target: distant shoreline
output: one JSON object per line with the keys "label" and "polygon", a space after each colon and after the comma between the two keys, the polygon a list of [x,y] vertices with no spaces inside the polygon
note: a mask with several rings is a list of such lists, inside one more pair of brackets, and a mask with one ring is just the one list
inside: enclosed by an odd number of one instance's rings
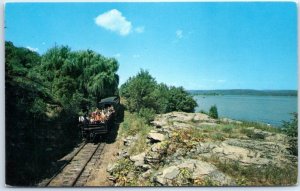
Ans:
{"label": "distant shoreline", "polygon": [[228,90],[187,90],[188,93],[194,96],[198,95],[201,96],[214,96],[233,95],[239,95],[258,96],[292,96],[294,97],[298,95],[297,90],[254,90],[246,89],[248,90],[242,89],[232,89]]}

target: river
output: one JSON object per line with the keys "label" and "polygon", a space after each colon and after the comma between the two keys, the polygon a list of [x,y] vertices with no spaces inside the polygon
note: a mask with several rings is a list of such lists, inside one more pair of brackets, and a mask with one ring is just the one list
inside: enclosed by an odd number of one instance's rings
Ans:
{"label": "river", "polygon": [[217,106],[219,117],[225,117],[238,120],[243,120],[250,121],[267,123],[273,126],[280,127],[283,120],[288,121],[292,117],[289,113],[297,112],[297,96],[257,96],[235,95],[213,96],[198,95],[193,97],[199,105],[195,109],[197,113],[201,110],[208,112],[210,107],[213,105]]}

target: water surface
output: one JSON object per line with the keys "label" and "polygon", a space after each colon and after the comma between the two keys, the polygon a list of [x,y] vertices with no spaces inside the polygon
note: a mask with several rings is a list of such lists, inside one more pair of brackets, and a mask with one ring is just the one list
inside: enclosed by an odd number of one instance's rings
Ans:
{"label": "water surface", "polygon": [[194,97],[198,104],[198,107],[196,108],[196,112],[201,111],[199,110],[209,111],[209,108],[213,105],[217,105],[219,117],[225,117],[234,119],[267,123],[278,127],[282,124],[282,120],[288,121],[291,117],[290,113],[297,112],[297,96],[257,96],[235,95],[213,96],[203,96],[199,95]]}

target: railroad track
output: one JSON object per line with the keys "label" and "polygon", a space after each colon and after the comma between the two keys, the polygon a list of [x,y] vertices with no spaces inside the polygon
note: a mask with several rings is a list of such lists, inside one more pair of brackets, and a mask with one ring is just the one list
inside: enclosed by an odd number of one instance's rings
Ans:
{"label": "railroad track", "polygon": [[100,143],[96,144],[90,143],[84,143],[86,144],[82,145],[79,149],[70,160],[70,161],[63,166],[56,175],[55,175],[49,180],[47,180],[46,184],[44,181],[43,186],[54,187],[65,187],[80,186],[84,186],[96,164],[100,164],[99,163],[103,149],[104,149],[105,143]]}

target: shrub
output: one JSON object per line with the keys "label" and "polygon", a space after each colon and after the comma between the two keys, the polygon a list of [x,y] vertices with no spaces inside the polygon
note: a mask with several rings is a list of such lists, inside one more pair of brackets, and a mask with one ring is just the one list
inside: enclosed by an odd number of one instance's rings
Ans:
{"label": "shrub", "polygon": [[143,120],[144,118],[147,124],[148,124],[152,121],[153,121],[155,116],[155,112],[154,109],[145,108],[141,108],[143,109],[140,109],[139,114],[139,116],[143,118]]}
{"label": "shrub", "polygon": [[217,107],[218,106],[215,105],[211,106],[211,107],[209,111],[209,116],[214,119],[218,119],[218,114]]}
{"label": "shrub", "polygon": [[283,121],[283,126],[282,124],[283,130],[283,132],[287,135],[288,135],[290,139],[289,140],[290,147],[289,149],[291,154],[298,156],[298,117],[297,119],[298,114],[296,113],[292,113],[293,117],[290,121]]}
{"label": "shrub", "polygon": [[201,110],[198,112],[204,114],[208,115],[208,111],[207,113],[205,110]]}

